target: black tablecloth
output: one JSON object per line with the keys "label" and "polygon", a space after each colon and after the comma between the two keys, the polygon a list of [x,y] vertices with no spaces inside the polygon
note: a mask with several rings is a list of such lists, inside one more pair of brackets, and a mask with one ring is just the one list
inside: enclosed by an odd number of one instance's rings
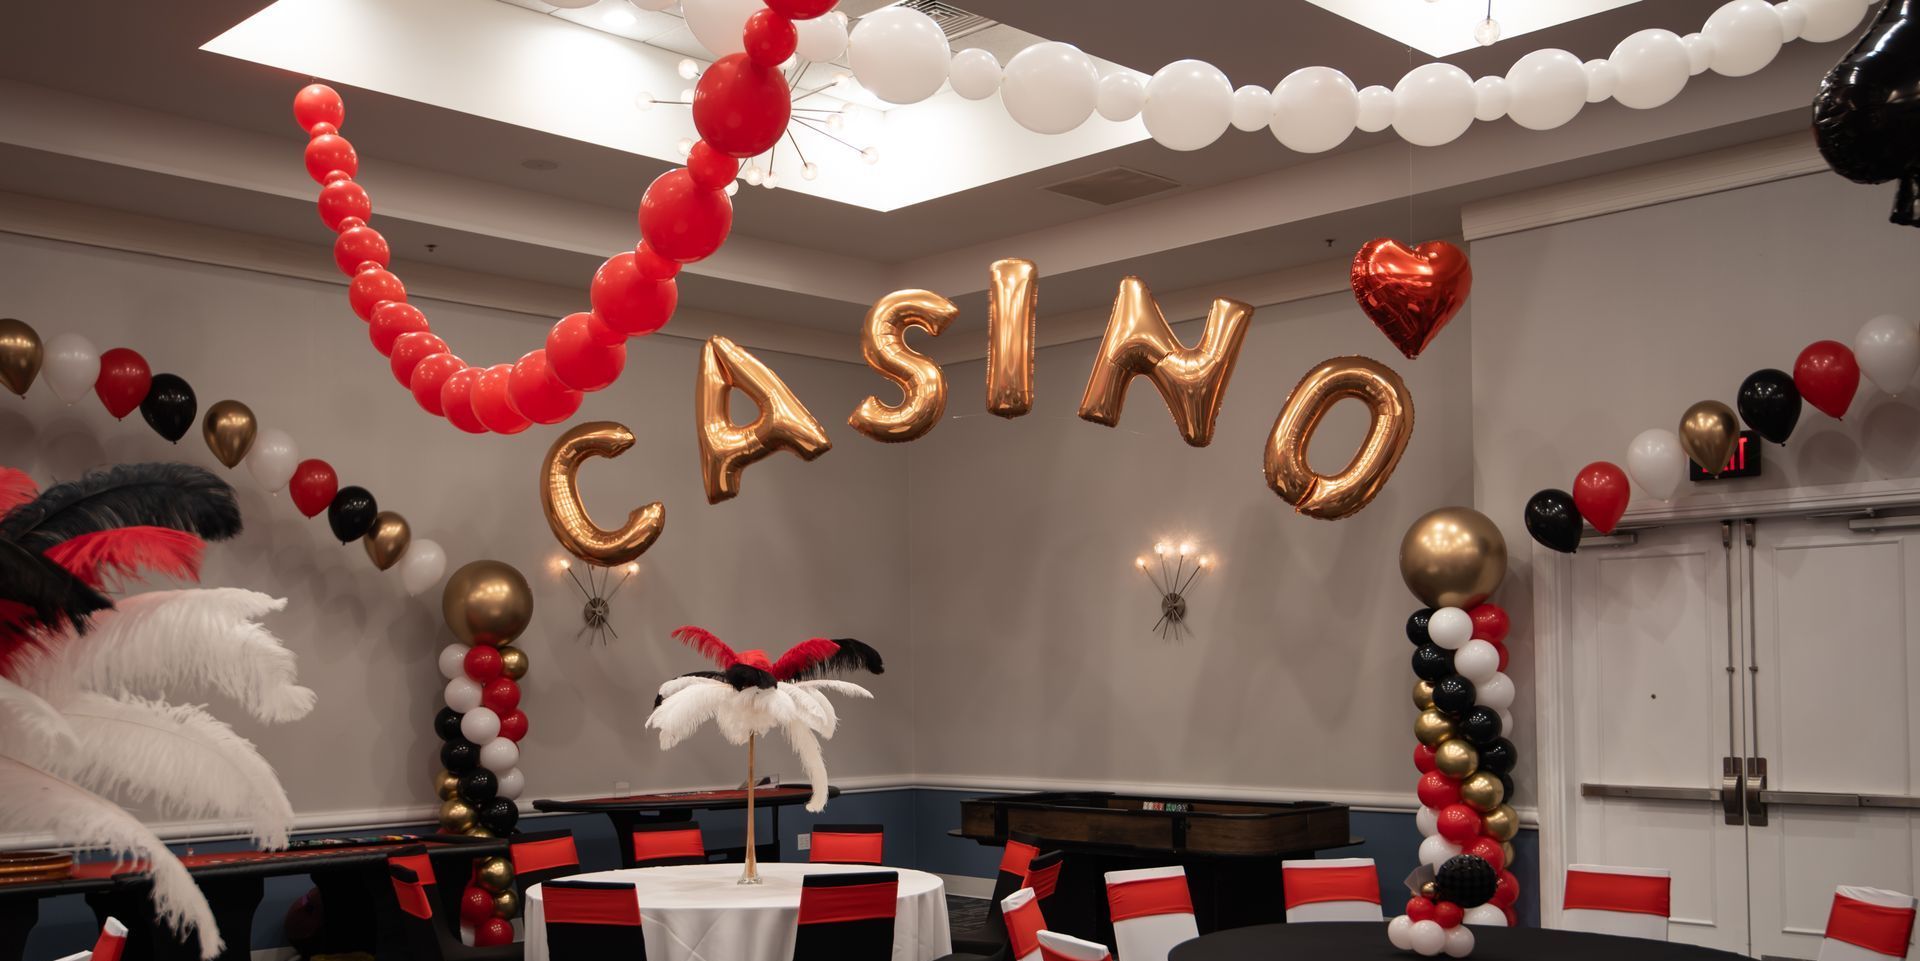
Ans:
{"label": "black tablecloth", "polygon": [[[1373,923],[1310,923],[1252,926],[1209,934],[1172,948],[1168,961],[1277,961],[1299,959],[1318,961],[1409,961],[1420,956],[1394,948],[1387,939],[1385,922]],[[1470,961],[1714,961],[1750,961],[1743,956],[1694,946],[1576,932],[1527,928],[1473,928],[1477,942]]]}

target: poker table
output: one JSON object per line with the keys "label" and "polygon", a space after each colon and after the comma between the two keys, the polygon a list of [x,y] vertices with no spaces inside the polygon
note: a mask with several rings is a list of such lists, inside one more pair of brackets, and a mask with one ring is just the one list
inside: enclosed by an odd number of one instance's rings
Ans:
{"label": "poker table", "polygon": [[[572,800],[539,799],[533,802],[534,809],[543,812],[566,813],[599,813],[609,817],[619,843],[623,868],[636,867],[631,841],[635,826],[644,822],[691,822],[693,811],[745,809],[747,792],[743,789],[720,790],[677,792]],[[776,862],[780,860],[779,812],[781,807],[804,803],[811,798],[811,788],[806,786],[755,788],[754,807],[770,809],[772,821],[771,841],[755,845],[758,860]],[[744,860],[744,848],[736,850],[709,850],[709,854],[725,860]],[[828,798],[840,796],[840,789],[829,786]]]}

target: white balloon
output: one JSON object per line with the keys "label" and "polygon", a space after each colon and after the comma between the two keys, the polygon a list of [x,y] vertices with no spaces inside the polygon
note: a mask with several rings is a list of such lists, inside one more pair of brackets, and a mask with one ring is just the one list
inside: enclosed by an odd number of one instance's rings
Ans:
{"label": "white balloon", "polygon": [[1714,47],[1710,68],[1725,76],[1746,76],[1763,68],[1777,56],[1783,43],[1780,19],[1766,0],[1730,0],[1709,17],[1700,33]]}
{"label": "white balloon", "polygon": [[1600,103],[1610,98],[1617,84],[1617,71],[1609,61],[1602,59],[1595,59],[1584,62],[1583,69],[1587,78],[1587,88],[1586,99],[1588,103]]}
{"label": "white balloon", "polygon": [[1514,685],[1510,677],[1504,673],[1496,672],[1492,677],[1485,681],[1476,684],[1476,703],[1497,710],[1505,710],[1511,706],[1516,693]]}
{"label": "white balloon", "polygon": [[1687,458],[1676,435],[1671,431],[1655,428],[1643,432],[1635,437],[1628,449],[1625,467],[1632,480],[1644,491],[1657,500],[1670,501],[1687,475]]}
{"label": "white balloon", "polygon": [[1412,922],[1406,915],[1395,916],[1388,924],[1387,933],[1389,941],[1397,950],[1412,950],[1411,933]]}
{"label": "white balloon", "polygon": [[498,737],[479,748],[479,761],[482,766],[496,773],[516,768],[520,753],[516,742],[504,737]]}
{"label": "white balloon", "polygon": [[1100,78],[1097,67],[1089,56],[1069,43],[1047,41],[1029,46],[1013,56],[1006,66],[1000,87],[1003,103],[1014,120],[1026,129],[1043,134],[1060,134],[1075,129],[1092,115],[1097,100]]}
{"label": "white balloon", "polygon": [[1106,121],[1123,122],[1138,116],[1145,102],[1147,78],[1138,72],[1122,68],[1102,77],[1099,84],[1096,102],[1096,110]]}
{"label": "white balloon", "polygon": [[1568,51],[1550,48],[1531,52],[1516,62],[1505,76],[1510,97],[1508,115],[1515,123],[1532,130],[1554,129],[1572,120],[1586,103],[1589,84],[1582,62]]}
{"label": "white balloon", "polygon": [[437,585],[446,568],[446,556],[442,546],[430,539],[419,539],[411,542],[406,552],[402,555],[398,567],[403,587],[410,596],[417,596]]}
{"label": "white balloon", "polygon": [[1437,610],[1429,617],[1428,630],[1430,640],[1439,647],[1449,650],[1457,650],[1471,639],[1474,626],[1471,616],[1464,610],[1454,607],[1445,607]]}
{"label": "white balloon", "polygon": [[1447,938],[1445,929],[1432,919],[1416,922],[1410,927],[1409,938],[1412,949],[1422,956],[1434,956],[1444,950]]}
{"label": "white balloon", "polygon": [[438,657],[438,666],[442,676],[450,680],[465,677],[464,659],[469,649],[467,645],[455,642],[443,648]]}
{"label": "white balloon", "polygon": [[70,405],[94,389],[100,372],[100,360],[98,352],[86,338],[70,333],[60,333],[47,340],[43,349],[42,377],[60,400]]}
{"label": "white balloon", "polygon": [[1349,78],[1337,70],[1319,65],[1294,70],[1272,90],[1273,113],[1270,128],[1276,139],[1289,149],[1304,153],[1324,152],[1344,142],[1355,129],[1358,117],[1358,92]]}
{"label": "white balloon", "polygon": [[1503,76],[1486,76],[1475,81],[1476,106],[1475,119],[1485,122],[1491,122],[1500,119],[1506,115],[1510,99]]}
{"label": "white balloon", "polygon": [[1445,63],[1429,63],[1408,72],[1395,87],[1393,93],[1393,125],[1397,133],[1408,142],[1421,146],[1438,146],[1455,140],[1471,126],[1475,118],[1477,99],[1472,77],[1458,67]]}
{"label": "white balloon", "polygon": [[846,51],[848,40],[848,22],[845,12],[834,10],[819,17],[795,22],[798,40],[795,53],[801,59],[819,63],[834,61]]}
{"label": "white balloon", "polygon": [[1462,853],[1462,847],[1437,834],[1424,839],[1418,850],[1418,862],[1437,868],[1448,860]]}
{"label": "white balloon", "polygon": [[1800,33],[1800,39],[1823,44],[1849,35],[1859,23],[1865,11],[1871,5],[1860,0],[1796,0],[1805,17],[1805,21]]}
{"label": "white balloon", "polygon": [[1374,85],[1360,90],[1357,95],[1356,129],[1368,133],[1379,132],[1393,125],[1395,104],[1394,92],[1384,86]]}
{"label": "white balloon", "polygon": [[1503,735],[1511,737],[1514,732],[1515,726],[1514,718],[1510,712],[1502,708],[1496,712],[1501,722],[1501,730]]}
{"label": "white balloon", "polygon": [[466,713],[479,707],[481,703],[482,689],[481,684],[463,675],[448,681],[444,694],[445,704],[457,713]]}
{"label": "white balloon", "polygon": [[288,484],[301,459],[297,446],[286,431],[275,428],[260,429],[244,460],[250,473],[262,488],[270,492],[278,492]]}
{"label": "white balloon", "polygon": [[957,94],[968,100],[980,100],[988,98],[1000,89],[1003,77],[1001,66],[990,52],[976,48],[968,48],[954,55],[950,64],[949,75],[950,84]]}
{"label": "white balloon", "polygon": [[1446,930],[1443,950],[1446,955],[1453,958],[1465,958],[1473,952],[1475,938],[1470,929],[1463,924]]}
{"label": "white balloon", "polygon": [[1422,804],[1416,813],[1416,825],[1423,838],[1435,837],[1438,833],[1437,818],[1437,810]]}
{"label": "white balloon", "polygon": [[1683,45],[1688,52],[1690,75],[1698,75],[1705,72],[1711,64],[1714,55],[1712,41],[1699,33],[1693,33],[1682,38]]}
{"label": "white balloon", "polygon": [[[948,44],[940,26],[928,16],[907,6],[888,6],[860,18],[849,36],[848,60],[856,79],[877,97],[892,104],[911,104],[933,96],[946,80],[950,57]],[[761,0],[746,0],[757,8]]]}
{"label": "white balloon", "polygon": [[[524,790],[525,782],[524,775],[515,767],[507,770],[503,773],[496,772],[497,786],[496,795],[510,800],[518,798]],[[1504,923],[1504,914],[1501,919]]]}
{"label": "white balloon", "polygon": [[1894,315],[1879,315],[1867,321],[1856,336],[1853,348],[1859,366],[1863,374],[1885,393],[1895,396],[1908,386],[1920,364],[1920,327],[1913,322]]}
{"label": "white balloon", "polygon": [[1800,4],[1800,0],[1784,0],[1772,8],[1780,21],[1783,41],[1790,42],[1799,38],[1806,25],[1806,13]]}
{"label": "white balloon", "polygon": [[1661,29],[1646,29],[1629,35],[1615,47],[1609,59],[1615,70],[1614,99],[1633,109],[1649,109],[1663,105],[1679,94],[1693,73],[1688,47],[1677,34]]}
{"label": "white balloon", "polygon": [[1234,128],[1246,132],[1251,132],[1268,126],[1274,115],[1274,102],[1271,94],[1264,88],[1257,85],[1247,85],[1234,90],[1231,103],[1231,123]]}
{"label": "white balloon", "polygon": [[1499,651],[1491,642],[1475,639],[1467,642],[1454,652],[1454,671],[1477,685],[1491,679],[1499,671]]}
{"label": "white balloon", "polygon": [[500,736],[501,720],[497,713],[489,708],[482,706],[464,713],[461,718],[460,726],[462,737],[483,748]]}
{"label": "white balloon", "polygon": [[1225,74],[1215,67],[1199,60],[1185,59],[1163,66],[1148,82],[1142,116],[1148,131],[1155,141],[1170,149],[1184,151],[1196,150],[1211,144],[1223,134],[1231,121],[1232,107],[1232,88]]}
{"label": "white balloon", "polygon": [[763,6],[762,0],[682,0],[682,11],[687,26],[697,41],[717,58],[744,51],[743,33],[747,19]]}
{"label": "white balloon", "polygon": [[1506,927],[1505,913],[1497,906],[1492,904],[1482,904],[1464,911],[1464,923],[1470,925],[1496,927]]}

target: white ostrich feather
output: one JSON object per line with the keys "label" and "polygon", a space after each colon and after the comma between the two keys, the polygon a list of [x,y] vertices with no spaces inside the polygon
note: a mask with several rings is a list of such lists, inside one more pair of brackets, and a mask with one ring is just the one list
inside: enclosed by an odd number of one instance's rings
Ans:
{"label": "white ostrich feather", "polygon": [[723,684],[724,682],[715,678],[696,675],[687,675],[671,679],[661,685],[656,695],[662,699],[670,697],[677,692],[686,688],[700,684]]}
{"label": "white ostrich feather", "polygon": [[11,830],[52,835],[70,844],[108,848],[117,856],[134,856],[146,861],[153,879],[153,897],[160,920],[183,933],[198,930],[203,959],[217,958],[223,947],[212,909],[184,866],[151,831],[121,808],[86,789],[0,753],[0,816]]}
{"label": "white ostrich feather", "polygon": [[646,728],[660,730],[662,750],[670,749],[685,739],[714,717],[718,711],[735,697],[736,692],[725,682],[707,678],[693,678],[708,683],[684,685],[668,696],[652,712],[645,723]]}
{"label": "white ostrich feather", "polygon": [[58,698],[62,692],[87,691],[114,693],[133,687],[181,688],[208,687],[234,699],[256,718],[272,723],[304,717],[314,705],[314,691],[296,684],[295,656],[255,619],[285,607],[287,601],[244,589],[213,588],[144,593],[118,600],[115,609],[96,615],[94,628],[82,636],[67,635],[40,648],[31,648],[15,673],[21,685],[45,697]]}
{"label": "white ostrich feather", "polygon": [[795,708],[795,717],[822,738],[831,738],[837,726],[837,714],[824,696],[817,692],[789,687],[787,693]]}
{"label": "white ostrich feather", "polygon": [[829,781],[819,740],[805,724],[796,719],[781,725],[811,783],[812,793],[804,808],[809,812],[818,813],[823,810],[827,802]]}
{"label": "white ostrich feather", "polygon": [[841,694],[845,696],[872,699],[872,693],[861,685],[839,679],[815,679],[789,683],[787,686],[802,690],[830,692]]}
{"label": "white ostrich feather", "polygon": [[74,732],[69,724],[52,705],[36,694],[17,685],[4,677],[0,677],[0,718],[6,722],[0,729],[0,738],[11,732],[31,740],[30,747],[36,751],[57,751],[71,750],[74,744]]}
{"label": "white ostrich feather", "polygon": [[726,740],[738,746],[778,728],[785,733],[809,779],[813,791],[805,810],[820,812],[827,802],[828,782],[820,740],[831,738],[837,729],[838,715],[825,693],[830,692],[871,699],[872,693],[859,685],[830,678],[780,683],[771,689],[753,688],[738,691],[724,681],[702,677],[679,677],[664,683],[658,691],[662,699],[644,725],[661,732],[661,748],[670,749],[713,719]]}

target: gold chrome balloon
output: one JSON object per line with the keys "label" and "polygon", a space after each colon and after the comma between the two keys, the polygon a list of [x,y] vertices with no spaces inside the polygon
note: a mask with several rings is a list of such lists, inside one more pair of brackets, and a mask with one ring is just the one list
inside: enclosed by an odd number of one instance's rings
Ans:
{"label": "gold chrome balloon", "polygon": [[610,567],[634,561],[657,541],[664,527],[664,505],[657,501],[631,511],[624,525],[614,531],[597,527],[586,510],[578,488],[578,474],[583,462],[592,457],[614,457],[632,447],[636,439],[627,427],[611,421],[584,422],[566,431],[550,447],[541,466],[541,500],[543,513],[554,536],[565,549],[588,564]]}
{"label": "gold chrome balloon", "polygon": [[1410,590],[1428,606],[1470,608],[1483,602],[1499,585],[1506,571],[1507,547],[1498,527],[1486,516],[1468,507],[1449,507],[1431,511],[1414,522],[1401,541],[1399,560],[1403,579]]}
{"label": "gold chrome balloon", "polygon": [[[817,458],[832,447],[820,423],[771,369],[727,338],[715,335],[706,342],[696,388],[695,408],[702,476],[708,501],[711,505],[738,495],[742,473],[747,466],[780,450],[789,450],[806,462]],[[752,423],[739,427],[732,422],[728,402],[729,392],[737,388],[756,403],[761,413]]]}
{"label": "gold chrome balloon", "polygon": [[1511,806],[1504,803],[1482,815],[1483,830],[1489,836],[1503,842],[1511,841],[1519,830],[1519,817]]}
{"label": "gold chrome balloon", "polygon": [[436,792],[439,798],[444,801],[455,799],[458,795],[459,776],[451,771],[442,769],[435,777]]}
{"label": "gold chrome balloon", "polygon": [[233,400],[222,400],[209,407],[203,421],[203,436],[209,448],[220,462],[229,469],[237,466],[249,451],[257,433],[257,424],[253,412],[243,403]]}
{"label": "gold chrome balloon", "polygon": [[44,348],[38,333],[25,322],[12,318],[0,318],[0,383],[17,395],[24,395],[36,378],[44,359]]}
{"label": "gold chrome balloon", "polygon": [[992,263],[988,307],[989,342],[986,369],[986,407],[989,412],[1007,418],[1022,416],[1031,410],[1033,399],[1034,340],[1037,314],[1037,269],[1032,261],[1010,257]]}
{"label": "gold chrome balloon", "polygon": [[1739,423],[1733,410],[1718,401],[1706,400],[1694,404],[1684,413],[1678,431],[1682,446],[1690,458],[1709,474],[1717,475],[1726,468],[1737,444],[1740,431]]}
{"label": "gold chrome balloon", "polygon": [[1503,854],[1503,862],[1507,865],[1512,865],[1517,863],[1517,853],[1514,846],[1511,842],[1502,842],[1501,846]]}
{"label": "gold chrome balloon", "polygon": [[1434,757],[1436,769],[1450,778],[1461,779],[1475,772],[1478,767],[1479,759],[1477,750],[1463,738],[1451,737],[1437,745]]}
{"label": "gold chrome balloon", "polygon": [[1463,801],[1483,814],[1493,812],[1505,802],[1504,787],[1497,776],[1485,771],[1476,771],[1465,777],[1461,784],[1461,793]]}
{"label": "gold chrome balloon", "polygon": [[519,915],[521,908],[519,893],[510,888],[493,895],[494,914],[498,917],[510,919]]}
{"label": "gold chrome balloon", "polygon": [[867,437],[881,442],[906,442],[919,438],[935,427],[944,414],[947,401],[947,386],[939,364],[905,344],[905,330],[916,326],[937,337],[958,316],[958,309],[949,299],[929,291],[914,289],[891,292],[877,300],[864,319],[860,339],[862,354],[867,364],[900,387],[903,397],[898,405],[887,404],[870,394],[848,418],[849,425]]}
{"label": "gold chrome balloon", "polygon": [[[1364,356],[1330,358],[1309,371],[1292,390],[1270,433],[1264,457],[1264,471],[1269,486],[1300,513],[1322,519],[1341,519],[1356,513],[1370,503],[1391,477],[1412,435],[1415,416],[1412,398],[1400,376],[1385,365]],[[1341,399],[1359,399],[1368,409],[1372,421],[1359,449],[1339,474],[1319,475],[1308,463],[1307,452],[1320,421]]]}
{"label": "gold chrome balloon", "polygon": [[1110,427],[1119,424],[1128,387],[1135,376],[1146,375],[1163,398],[1183,439],[1192,447],[1209,445],[1222,401],[1255,309],[1245,303],[1223,298],[1213,300],[1199,347],[1187,348],[1179,341],[1147,286],[1138,277],[1128,276],[1122,280],[1096,360],[1078,409],[1080,418]]}
{"label": "gold chrome balloon", "polygon": [[527,674],[529,667],[527,656],[522,650],[516,647],[503,646],[499,649],[502,660],[503,675],[511,679],[518,680]]}
{"label": "gold chrome balloon", "polygon": [[1455,735],[1453,723],[1437,710],[1430,709],[1422,712],[1416,722],[1415,733],[1418,740],[1428,747],[1437,749],[1443,742]]}
{"label": "gold chrome balloon", "polygon": [[376,516],[371,526],[362,539],[368,556],[379,570],[388,570],[399,561],[410,543],[410,526],[403,516],[394,511],[381,511]]}
{"label": "gold chrome balloon", "polygon": [[466,836],[478,838],[492,838],[496,836],[491,830],[483,826],[477,824],[464,832]]}
{"label": "gold chrome balloon", "polygon": [[477,560],[462,566],[449,579],[443,593],[442,604],[443,618],[459,640],[469,644],[506,645],[526,629],[531,620],[533,603],[531,591],[524,577],[512,566],[496,560]]}
{"label": "gold chrome balloon", "polygon": [[1427,881],[1422,884],[1419,889],[1420,896],[1431,900],[1438,897],[1437,882],[1433,881]]}
{"label": "gold chrome balloon", "polygon": [[465,833],[475,825],[476,812],[468,803],[456,797],[443,802],[439,811],[439,824],[442,833],[455,834]]}
{"label": "gold chrome balloon", "polygon": [[484,890],[495,895],[511,889],[514,878],[514,873],[510,862],[505,857],[490,857],[480,861],[475,876],[476,883]]}
{"label": "gold chrome balloon", "polygon": [[1434,709],[1433,692],[1433,684],[1423,679],[1415,682],[1412,692],[1413,701],[1416,707],[1423,711]]}

